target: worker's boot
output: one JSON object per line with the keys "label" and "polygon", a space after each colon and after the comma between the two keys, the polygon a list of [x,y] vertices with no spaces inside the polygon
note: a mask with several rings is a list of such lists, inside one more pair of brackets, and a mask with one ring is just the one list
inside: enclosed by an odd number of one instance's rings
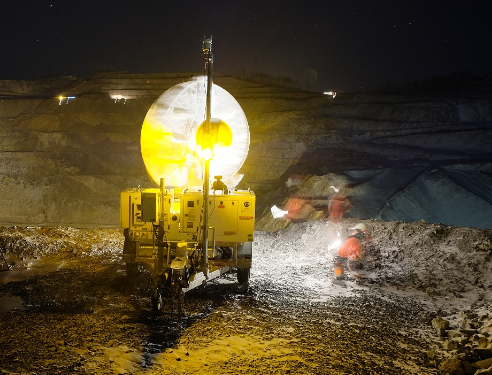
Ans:
{"label": "worker's boot", "polygon": [[335,263],[334,268],[335,280],[339,281],[344,280],[345,276],[344,275],[344,271],[343,267],[341,263]]}

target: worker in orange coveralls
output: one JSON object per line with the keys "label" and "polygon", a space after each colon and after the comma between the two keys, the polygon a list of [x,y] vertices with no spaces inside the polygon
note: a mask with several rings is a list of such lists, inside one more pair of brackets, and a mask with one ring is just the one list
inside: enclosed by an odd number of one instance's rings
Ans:
{"label": "worker in orange coveralls", "polygon": [[[334,271],[336,280],[345,280],[344,271],[344,267],[351,271],[362,268],[362,261],[365,257],[367,243],[370,241],[370,234],[365,225],[361,223],[353,227],[353,231],[344,244],[338,249],[337,254],[333,259],[334,265]],[[353,275],[357,282],[357,274],[353,274]]]}
{"label": "worker in orange coveralls", "polygon": [[330,200],[328,205],[329,217],[331,221],[339,221],[342,217],[345,211],[351,207],[350,203],[347,197],[337,192]]}
{"label": "worker in orange coveralls", "polygon": [[294,222],[298,222],[307,221],[310,216],[315,210],[309,202],[309,201],[306,197],[296,196],[291,196],[288,200],[284,208],[288,213],[284,217]]}

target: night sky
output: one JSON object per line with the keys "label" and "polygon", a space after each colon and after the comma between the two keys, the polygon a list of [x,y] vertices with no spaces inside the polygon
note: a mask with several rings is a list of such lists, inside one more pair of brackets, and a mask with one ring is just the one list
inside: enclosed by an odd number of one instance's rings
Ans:
{"label": "night sky", "polygon": [[466,71],[475,76],[488,76],[492,74],[492,1],[486,0],[386,0],[256,1],[230,0],[218,1],[176,0],[172,1],[126,0],[73,0],[51,1],[17,0],[2,3],[0,20],[1,40],[0,79],[31,79],[54,75],[73,75],[81,77],[103,70],[113,70],[143,73],[202,72],[203,66],[201,43],[204,35],[213,35],[214,71],[226,74],[258,72],[289,77],[314,90],[359,91],[375,89],[387,84],[396,84]]}

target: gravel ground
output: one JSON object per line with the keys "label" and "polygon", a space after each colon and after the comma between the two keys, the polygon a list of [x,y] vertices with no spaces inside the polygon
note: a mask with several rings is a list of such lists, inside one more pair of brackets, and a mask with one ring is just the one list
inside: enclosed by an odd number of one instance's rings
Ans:
{"label": "gravel ground", "polygon": [[[3,228],[0,237],[12,269],[0,273],[0,374],[66,374],[83,373],[106,374],[268,374],[277,373],[308,374],[439,374],[438,365],[446,354],[439,350],[439,340],[431,328],[431,319],[465,308],[486,309],[491,306],[488,298],[470,299],[472,288],[489,288],[485,275],[475,284],[461,286],[461,296],[456,296],[445,277],[431,289],[436,293],[430,297],[428,275],[410,261],[418,262],[414,251],[405,250],[410,227],[424,242],[437,226],[421,223],[406,227],[400,223],[369,223],[376,234],[385,235],[388,243],[380,248],[385,260],[366,274],[363,284],[347,281],[341,285],[332,284],[331,258],[326,249],[334,228],[323,222],[297,224],[274,233],[258,232],[255,238],[253,268],[248,290],[239,288],[232,273],[185,294],[185,315],[180,323],[166,312],[156,315],[151,312],[149,274],[143,273],[131,280],[126,276],[120,254],[123,239],[119,231],[107,230],[94,231],[65,228]],[[468,234],[481,244],[489,237],[488,232],[468,230]],[[400,261],[389,263],[394,246],[393,241],[400,242]],[[419,253],[421,258],[436,252],[436,241]],[[454,238],[449,229],[439,242],[448,246]],[[388,233],[400,233],[394,228],[406,228],[403,235],[388,239]],[[482,267],[490,267],[487,251],[476,250],[485,256]],[[422,276],[414,283],[411,275],[418,273]],[[450,261],[446,268],[449,275],[453,266]],[[342,223],[342,230],[352,223]]]}

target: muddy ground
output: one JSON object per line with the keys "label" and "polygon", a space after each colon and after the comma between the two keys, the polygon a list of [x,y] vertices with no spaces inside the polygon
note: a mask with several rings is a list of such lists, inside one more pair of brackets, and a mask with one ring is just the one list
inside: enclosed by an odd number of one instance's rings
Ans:
{"label": "muddy ground", "polygon": [[11,270],[0,271],[0,373],[5,374],[239,374],[437,374],[441,355],[430,322],[434,317],[446,314],[434,305],[425,304],[410,293],[397,293],[398,288],[384,283],[382,274],[376,269],[362,284],[349,280],[340,286],[331,283],[331,261],[314,245],[325,238],[325,223],[305,224],[276,233],[256,233],[254,248],[254,264],[248,289],[238,287],[235,274],[226,275],[186,294],[183,319],[179,321],[167,311],[157,314],[151,312],[149,275],[144,272],[134,279],[127,278],[121,256],[122,234],[115,230],[78,230],[67,228],[3,228],[1,239]]}

